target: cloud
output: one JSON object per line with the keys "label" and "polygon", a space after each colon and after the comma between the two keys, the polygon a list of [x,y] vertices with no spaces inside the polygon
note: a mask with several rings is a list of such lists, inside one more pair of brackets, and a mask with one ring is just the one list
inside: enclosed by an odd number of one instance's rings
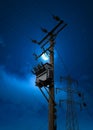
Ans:
{"label": "cloud", "polygon": [[[38,117],[41,121],[47,119],[47,115],[45,118],[46,112],[47,114],[46,104],[47,104],[40,92],[38,88],[35,85],[35,77],[31,75],[28,76],[28,79],[24,80],[20,79],[17,77],[13,75],[9,74],[5,71],[4,66],[0,66],[0,123],[0,130],[4,129],[7,125],[11,127],[12,130],[14,126],[11,125],[13,124],[18,125],[16,129],[21,128],[19,127],[24,127],[26,128],[28,124],[29,126],[32,125],[33,127],[33,122],[32,124],[26,122],[32,122],[34,119],[36,123],[37,121],[37,126],[34,125],[33,130],[34,128],[34,127],[38,127],[40,121],[38,121]],[[42,112],[43,114],[44,115],[40,116]],[[24,122],[24,125],[21,123]],[[42,125],[42,122],[41,123]]]}
{"label": "cloud", "polygon": [[0,97],[7,98],[8,98],[17,102],[30,102],[33,97],[39,98],[38,99],[38,101],[40,97],[41,99],[41,95],[38,88],[35,85],[35,77],[33,75],[29,75],[27,79],[21,79],[14,75],[12,75],[6,72],[4,68],[4,66],[0,66]]}

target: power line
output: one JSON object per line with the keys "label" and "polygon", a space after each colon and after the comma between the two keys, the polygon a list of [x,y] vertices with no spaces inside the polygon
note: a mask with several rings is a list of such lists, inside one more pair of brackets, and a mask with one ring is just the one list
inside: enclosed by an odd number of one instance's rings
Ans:
{"label": "power line", "polygon": [[55,47],[55,49],[57,53],[62,64],[64,68],[64,69],[67,73],[69,76],[69,70],[64,62],[63,58],[62,57],[58,51],[57,47]]}

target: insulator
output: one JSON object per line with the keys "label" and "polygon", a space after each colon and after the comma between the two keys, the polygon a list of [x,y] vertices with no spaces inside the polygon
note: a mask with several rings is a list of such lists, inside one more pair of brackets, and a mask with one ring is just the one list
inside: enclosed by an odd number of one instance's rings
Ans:
{"label": "insulator", "polygon": [[41,29],[44,33],[48,33],[47,29],[41,27]]}
{"label": "insulator", "polygon": [[34,74],[36,73],[32,70],[30,71]]}
{"label": "insulator", "polygon": [[41,69],[41,67],[42,67],[39,63],[37,67],[39,68],[37,69]]}
{"label": "insulator", "polygon": [[60,18],[57,16],[53,15],[53,19],[57,20],[55,21],[60,21]]}
{"label": "insulator", "polygon": [[32,42],[37,44],[38,43],[37,40],[32,40]]}
{"label": "insulator", "polygon": [[80,97],[83,95],[79,92],[78,95]]}
{"label": "insulator", "polygon": [[32,68],[34,69],[35,73],[39,70],[38,69],[37,67]]}
{"label": "insulator", "polygon": [[85,107],[88,105],[84,102],[83,105]]}

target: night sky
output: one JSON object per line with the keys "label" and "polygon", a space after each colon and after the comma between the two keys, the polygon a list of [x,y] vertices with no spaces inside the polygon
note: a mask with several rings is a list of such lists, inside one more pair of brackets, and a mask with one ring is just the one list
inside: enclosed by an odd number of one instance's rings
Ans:
{"label": "night sky", "polygon": [[[37,62],[32,54],[35,53],[40,54],[42,51],[39,46],[31,42],[31,39],[35,39],[39,42],[45,35],[40,28],[43,27],[47,28],[49,31],[58,23],[52,17],[52,15],[57,15],[69,25],[60,33],[56,39],[55,48],[55,87],[62,87],[65,85],[60,82],[60,76],[66,76],[69,74],[80,83],[78,85],[78,90],[84,94],[84,100],[87,105],[81,112],[78,106],[77,108],[77,112],[80,130],[93,130],[93,68],[93,15],[93,4],[92,0],[30,0],[0,0],[0,130],[48,130],[48,104],[42,95],[39,90],[35,85],[35,76],[31,73],[31,69],[40,62],[45,62],[41,57]],[[57,107],[58,112],[57,113],[58,121],[57,119],[58,129],[56,130],[65,130],[65,118],[66,108],[64,104],[61,107]],[[66,94],[63,92],[59,92],[56,96],[57,103],[60,99],[64,99]],[[60,59],[59,54],[61,57]]]}

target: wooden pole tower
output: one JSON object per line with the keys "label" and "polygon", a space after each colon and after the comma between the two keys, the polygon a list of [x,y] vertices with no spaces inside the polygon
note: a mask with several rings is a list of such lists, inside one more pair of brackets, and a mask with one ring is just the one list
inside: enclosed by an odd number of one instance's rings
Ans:
{"label": "wooden pole tower", "polygon": [[[38,57],[36,54],[34,54],[36,58],[37,59],[43,55],[44,54],[48,52],[49,54],[49,64],[46,64],[50,66],[51,66],[50,72],[49,70],[48,72],[46,65],[38,65],[37,67],[34,67],[32,72],[36,75],[36,86],[38,86],[38,87],[48,102],[49,106],[49,130],[55,130],[57,129],[56,118],[56,109],[55,96],[54,89],[55,91],[54,82],[54,49],[55,39],[56,37],[59,33],[61,31],[67,26],[67,24],[57,16],[53,16],[53,17],[57,22],[58,20],[58,24],[49,32],[44,28],[42,28],[42,31],[48,34],[39,42],[35,41],[37,40],[32,40],[32,42],[36,43],[41,46],[41,47],[43,51]],[[49,96],[49,97],[46,96],[42,89],[42,86],[46,90]],[[47,48],[45,48],[46,44],[48,44],[49,42],[49,47]],[[52,74],[52,78],[51,76]]]}
{"label": "wooden pole tower", "polygon": [[[52,84],[50,84],[50,86],[49,86],[49,93],[51,96],[49,96],[49,130],[56,130],[56,113],[55,113],[56,108],[55,108],[56,105],[55,102],[52,101],[55,101],[55,97],[54,97],[56,95],[54,94],[54,46],[51,47],[51,49],[50,49],[50,63],[52,65],[53,68],[53,81],[52,81]],[[54,41],[53,39],[50,41],[50,46],[53,45]],[[52,98],[51,98],[52,95]],[[52,100],[52,99],[54,99]]]}

